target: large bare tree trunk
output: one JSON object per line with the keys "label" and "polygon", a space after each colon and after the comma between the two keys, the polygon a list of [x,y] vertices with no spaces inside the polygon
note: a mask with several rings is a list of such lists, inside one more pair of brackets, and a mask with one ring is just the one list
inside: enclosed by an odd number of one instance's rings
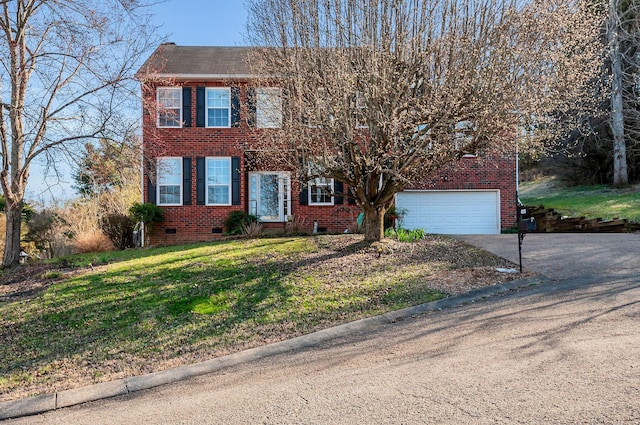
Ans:
{"label": "large bare tree trunk", "polygon": [[610,54],[612,74],[611,99],[611,117],[610,122],[613,135],[613,183],[614,187],[620,187],[629,185],[626,155],[625,133],[624,124],[623,89],[623,77],[621,52],[620,50],[618,8],[616,0],[611,0],[609,11],[610,14],[609,19],[610,27],[608,31],[608,38],[610,49]]}
{"label": "large bare tree trunk", "polygon": [[381,207],[366,209],[365,214],[363,226],[364,226],[364,234],[365,240],[370,241],[379,241],[384,238],[384,216],[387,208]]}
{"label": "large bare tree trunk", "polygon": [[80,150],[77,145],[88,140],[128,133],[131,128],[125,110],[131,92],[128,85],[133,83],[131,78],[153,41],[155,29],[146,24],[148,0],[103,0],[99,2],[88,0],[12,0],[0,2],[0,82],[0,154],[1,164],[0,181],[7,204],[7,225],[6,244],[2,267],[11,267],[18,264],[20,249],[20,222],[25,189],[27,185],[30,165],[39,158],[44,157],[48,166],[55,170],[57,155],[72,156]]}
{"label": "large bare tree trunk", "polygon": [[23,206],[21,202],[7,202],[6,207],[6,231],[5,246],[3,260],[3,265],[6,267],[14,266],[19,264],[21,248],[20,245],[20,230]]}

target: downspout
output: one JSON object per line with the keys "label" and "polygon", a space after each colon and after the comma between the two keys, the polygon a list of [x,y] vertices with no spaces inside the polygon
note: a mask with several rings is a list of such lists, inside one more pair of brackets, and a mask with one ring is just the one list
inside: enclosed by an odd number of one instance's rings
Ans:
{"label": "downspout", "polygon": [[[140,152],[140,156],[141,184],[141,202],[143,205],[145,201],[144,198],[145,189],[144,186],[145,181],[144,166],[144,140],[142,140],[142,148]],[[141,248],[145,246],[145,234],[146,230],[143,221],[140,225]],[[143,137],[144,139],[144,134]]]}
{"label": "downspout", "polygon": [[519,146],[518,141],[519,137],[518,132],[518,128],[516,124],[515,147],[515,155],[516,155],[515,159],[516,163],[515,163],[516,195],[516,201],[518,205],[520,204],[519,195]]}

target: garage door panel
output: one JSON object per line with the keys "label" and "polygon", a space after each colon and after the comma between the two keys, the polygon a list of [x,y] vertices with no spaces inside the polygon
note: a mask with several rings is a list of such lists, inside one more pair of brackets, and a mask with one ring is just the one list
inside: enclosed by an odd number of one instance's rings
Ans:
{"label": "garage door panel", "polygon": [[396,197],[396,207],[405,212],[402,226],[408,229],[422,228],[429,233],[454,234],[495,234],[500,233],[499,191],[409,191],[398,193]]}

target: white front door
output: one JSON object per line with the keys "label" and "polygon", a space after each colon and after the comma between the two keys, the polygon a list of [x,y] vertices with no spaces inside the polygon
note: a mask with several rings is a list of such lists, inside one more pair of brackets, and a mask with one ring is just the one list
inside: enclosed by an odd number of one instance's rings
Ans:
{"label": "white front door", "polygon": [[249,174],[249,214],[255,215],[263,222],[284,222],[290,213],[290,180],[289,173],[285,172],[253,172]]}

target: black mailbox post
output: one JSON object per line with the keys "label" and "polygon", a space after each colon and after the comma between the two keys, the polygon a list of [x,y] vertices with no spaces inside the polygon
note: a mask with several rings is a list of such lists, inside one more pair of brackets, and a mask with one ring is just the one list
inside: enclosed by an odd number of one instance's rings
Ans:
{"label": "black mailbox post", "polygon": [[519,262],[520,269],[520,273],[522,273],[522,242],[526,234],[526,233],[536,231],[536,222],[534,217],[523,218],[528,215],[530,215],[528,211],[520,201],[518,194],[516,191],[517,214],[518,236]]}
{"label": "black mailbox post", "polygon": [[536,231],[536,222],[534,217],[532,217],[528,218],[520,219],[518,225],[518,232],[521,233],[525,233],[532,232]]}

